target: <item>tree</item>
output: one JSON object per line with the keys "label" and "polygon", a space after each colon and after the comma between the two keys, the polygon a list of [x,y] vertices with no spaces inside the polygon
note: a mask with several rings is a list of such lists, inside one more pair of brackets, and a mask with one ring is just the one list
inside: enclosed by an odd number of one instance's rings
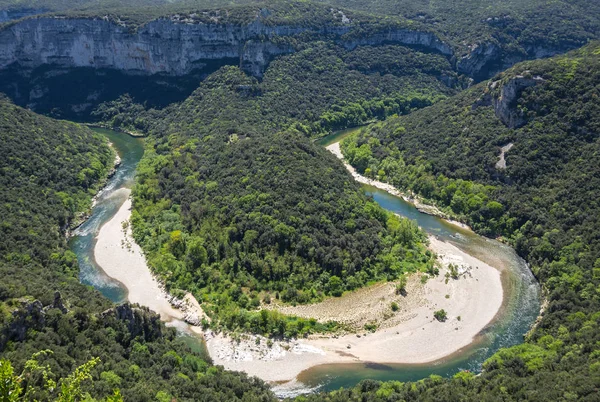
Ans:
{"label": "tree", "polygon": [[[58,394],[54,397],[51,396],[57,391],[57,383],[52,379],[53,375],[49,365],[40,365],[38,359],[43,356],[53,353],[49,350],[44,350],[33,354],[31,359],[25,363],[25,367],[20,375],[15,375],[12,363],[8,360],[0,359],[0,402],[16,402],[22,400],[28,400],[30,395],[34,392],[40,391],[36,387],[27,383],[25,390],[21,385],[25,379],[29,379],[36,373],[42,376],[44,383],[42,389],[48,393],[48,398],[58,402],[73,402],[83,400],[93,402],[94,400],[88,394],[83,392],[81,386],[84,381],[92,380],[91,371],[100,361],[100,358],[95,358],[78,367],[69,375],[65,378],[57,380],[60,387]],[[106,397],[105,402],[122,402],[123,400],[119,390],[115,390],[113,395]]]}
{"label": "tree", "polygon": [[404,296],[406,295],[407,278],[406,275],[401,275],[396,285],[396,294],[400,294]]}
{"label": "tree", "polygon": [[329,278],[329,282],[328,283],[330,292],[333,296],[337,297],[341,296],[343,292],[342,285],[343,285],[342,280],[338,277],[334,275]]}

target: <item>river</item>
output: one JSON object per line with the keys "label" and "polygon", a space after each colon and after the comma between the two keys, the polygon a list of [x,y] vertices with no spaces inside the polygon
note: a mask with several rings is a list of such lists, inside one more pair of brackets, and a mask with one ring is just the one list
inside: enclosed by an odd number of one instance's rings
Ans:
{"label": "river", "polygon": [[[462,229],[441,219],[418,212],[415,207],[401,199],[374,187],[364,186],[365,192],[370,195],[384,208],[414,220],[426,231],[501,270],[505,293],[504,307],[492,324],[485,330],[474,344],[441,361],[419,365],[376,365],[359,363],[322,365],[314,367],[300,374],[298,380],[310,387],[316,387],[322,390],[331,390],[354,385],[363,379],[410,381],[424,378],[432,374],[448,376],[465,369],[476,372],[480,370],[482,362],[500,348],[515,345],[523,341],[523,336],[529,329],[539,313],[540,301],[539,286],[524,261],[509,247],[499,242],[479,236],[468,230]],[[80,279],[82,283],[93,286],[112,301],[118,303],[127,300],[127,291],[122,284],[107,277],[94,261],[95,238],[102,225],[111,219],[126,199],[115,190],[132,187],[136,167],[143,154],[143,140],[109,130],[94,129],[109,138],[122,160],[121,166],[100,195],[90,218],[76,230],[70,242],[71,249],[77,254],[80,266]],[[353,130],[344,130],[333,134],[318,142],[322,146],[339,141]],[[188,344],[198,347],[198,341],[187,337]]]}
{"label": "river", "polygon": [[[335,364],[316,366],[300,374],[298,380],[311,387],[317,387],[321,390],[326,391],[352,386],[364,379],[407,381],[415,381],[433,374],[448,377],[462,370],[479,372],[484,361],[501,348],[516,345],[523,342],[523,336],[528,332],[540,311],[540,290],[539,285],[524,260],[518,256],[512,248],[500,242],[480,236],[469,230],[463,229],[440,218],[419,212],[412,204],[375,187],[363,185],[365,192],[386,209],[413,220],[428,233],[452,244],[471,255],[493,266],[501,271],[504,290],[504,300],[503,307],[494,321],[482,333],[478,340],[469,347],[440,361],[420,365],[354,363],[350,364]],[[347,129],[331,134],[316,143],[325,147],[342,140],[358,129]]]}
{"label": "river", "polygon": [[117,192],[118,188],[132,188],[136,168],[144,153],[144,143],[142,138],[135,138],[125,134],[106,129],[94,128],[93,130],[107,137],[120,157],[122,162],[115,174],[109,181],[97,198],[97,201],[88,220],[75,230],[69,244],[71,249],[77,256],[80,268],[80,283],[93,286],[109,299],[117,304],[127,300],[127,290],[121,283],[110,278],[99,268],[94,259],[94,253],[95,239],[102,225],[111,219],[126,200],[126,195],[122,192]]}

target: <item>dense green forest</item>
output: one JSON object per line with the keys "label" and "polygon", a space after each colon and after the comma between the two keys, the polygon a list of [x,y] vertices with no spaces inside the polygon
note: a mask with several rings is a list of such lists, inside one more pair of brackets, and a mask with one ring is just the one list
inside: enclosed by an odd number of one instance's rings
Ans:
{"label": "dense green forest", "polygon": [[[234,0],[228,3],[215,0],[182,0],[173,2],[158,0],[128,0],[124,2],[113,0],[89,1],[84,0],[77,6],[73,7],[67,1],[55,0],[33,3],[25,8],[30,10],[45,9],[49,11],[46,15],[64,16],[72,18],[90,18],[107,16],[130,29],[134,30],[155,19],[167,17],[177,20],[179,16],[186,15],[187,21],[192,20],[196,23],[249,24],[259,19],[266,25],[285,25],[317,28],[346,25],[340,14],[331,11],[331,6],[312,1],[262,0],[263,1],[243,0]],[[347,14],[349,27],[361,30],[362,34],[392,27],[419,27],[428,30],[417,21],[409,21],[399,16],[387,18],[376,18],[368,13],[360,11],[345,10]],[[0,10],[19,9],[13,0],[0,2]]]}
{"label": "dense green forest", "polygon": [[[118,389],[125,400],[170,400],[174,397],[190,400],[273,400],[272,393],[260,381],[211,366],[206,357],[193,352],[176,335],[175,330],[165,328],[156,313],[126,305],[115,308],[97,292],[79,283],[76,256],[66,247],[65,226],[90,205],[91,197],[112,167],[114,156],[104,138],[84,127],[68,122],[52,120],[22,109],[3,98],[0,102],[0,213],[2,217],[0,236],[0,347],[4,360],[0,361],[0,376],[3,380],[24,372],[22,379],[0,383],[0,396],[4,395],[6,383],[18,384],[27,400],[81,400],[86,393],[97,398],[109,397]],[[73,386],[75,368],[91,361],[95,363],[89,369],[90,381],[84,380],[73,399],[60,399],[66,396],[63,388]],[[41,370],[32,373],[27,363],[33,355],[44,350],[50,350],[36,358]],[[56,381],[58,386],[47,388],[47,380]],[[53,373],[44,378],[43,370]]]}
{"label": "dense green forest", "polygon": [[[414,223],[388,213],[364,195],[359,187],[332,155],[315,145],[300,132],[292,128],[277,131],[277,122],[263,117],[260,106],[249,88],[256,83],[237,68],[227,67],[209,77],[191,97],[153,124],[151,132],[152,143],[139,166],[134,196],[135,209],[132,219],[135,237],[145,250],[151,266],[173,292],[182,289],[193,292],[218,325],[286,337],[324,329],[315,322],[292,321],[286,326],[277,313],[272,313],[266,325],[257,313],[248,312],[273,299],[302,303],[319,300],[328,295],[338,296],[375,280],[396,279],[405,272],[434,269],[432,255],[424,248],[425,236]],[[288,98],[281,97],[283,106]]]}
{"label": "dense green forest", "polygon": [[598,2],[577,0],[573,1],[558,1],[536,0],[523,1],[517,0],[493,1],[464,0],[452,1],[406,0],[377,0],[373,1],[359,0],[329,0],[325,3],[333,3],[351,9],[366,11],[370,13],[402,16],[409,19],[423,22],[428,25],[437,26],[455,43],[465,51],[470,44],[487,42],[498,45],[507,52],[519,51],[524,52],[531,46],[549,47],[549,45],[574,46],[598,34]]}
{"label": "dense green forest", "polygon": [[[477,231],[494,236],[501,235],[525,257],[545,289],[549,303],[541,321],[525,344],[498,353],[487,362],[482,376],[468,381],[461,376],[449,383],[431,379],[416,385],[394,385],[363,384],[372,401],[382,396],[452,399],[458,395],[482,395],[498,399],[504,391],[513,399],[551,400],[577,398],[594,399],[600,385],[600,362],[598,326],[600,322],[600,236],[598,230],[600,211],[596,195],[600,180],[600,164],[597,157],[600,151],[600,44],[594,43],[579,50],[551,59],[523,63],[451,99],[411,114],[371,126],[344,143],[343,149],[347,158],[362,171],[390,182],[402,189],[415,191],[471,224]],[[501,146],[515,144],[506,154],[506,168],[496,166]],[[347,400],[355,390],[340,394],[330,400]],[[510,96],[511,88],[518,88],[514,99]]]}
{"label": "dense green forest", "polygon": [[[403,46],[391,45],[378,47],[370,46],[360,46],[350,52],[332,43],[317,40],[302,43],[303,50],[291,55],[280,57],[270,65],[261,81],[253,78],[240,76],[230,77],[220,72],[202,83],[203,87],[218,87],[222,82],[230,86],[235,93],[221,94],[215,106],[206,111],[210,115],[200,116],[213,127],[222,130],[229,129],[249,133],[257,133],[267,129],[274,132],[292,127],[311,137],[320,136],[335,130],[358,125],[395,114],[405,114],[433,103],[456,93],[457,89],[446,85],[443,81],[456,85],[459,80],[447,59],[441,55],[421,52]],[[161,110],[147,110],[127,95],[116,100],[100,105],[93,114],[111,127],[134,131],[149,132],[153,123],[178,111],[177,105]],[[194,94],[186,102],[199,98],[199,94]],[[209,132],[203,127],[197,127],[204,132]],[[229,68],[221,71],[234,71]]]}
{"label": "dense green forest", "polygon": [[[294,53],[273,59],[261,80],[250,77],[237,67],[221,67],[202,82],[187,100],[172,104],[168,93],[150,109],[128,94],[100,105],[93,114],[107,126],[149,134],[134,193],[133,231],[152,267],[174,295],[188,289],[201,301],[215,328],[289,338],[339,329],[338,324],[284,316],[258,307],[271,303],[305,303],[333,297],[376,281],[395,279],[418,270],[435,273],[434,257],[425,249],[426,239],[414,223],[388,213],[366,196],[336,158],[311,141],[334,130],[378,120],[342,144],[344,155],[361,173],[413,192],[487,236],[503,238],[524,257],[543,286],[548,304],[540,322],[522,345],[499,351],[485,363],[482,375],[463,372],[448,380],[435,376],[413,383],[365,381],[351,389],[299,397],[299,401],[483,400],[597,400],[600,383],[600,208],[597,197],[600,186],[600,45],[594,42],[566,55],[518,64],[488,80],[490,75],[523,59],[540,58],[578,47],[599,36],[600,2],[583,0],[479,1],[331,0],[327,1],[101,0],[0,0],[0,10],[42,9],[65,16],[108,16],[132,30],[157,17],[202,10],[195,22],[250,23],[260,15],[264,23],[317,27],[343,22],[338,5],[354,30],[344,39],[354,39],[395,26],[431,31],[453,48],[454,58],[392,44],[345,48],[331,36],[312,33],[277,39],[293,47]],[[0,397],[20,386],[26,400],[61,400],[78,372],[82,380],[73,399],[158,400],[275,400],[269,388],[259,380],[212,366],[208,358],[194,351],[147,309],[126,305],[116,307],[97,292],[79,283],[76,256],[68,250],[64,232],[89,209],[91,199],[111,169],[114,155],[102,138],[82,126],[37,115],[1,98],[0,117]],[[72,72],[72,89],[85,85],[90,73]],[[58,82],[51,90],[61,96],[71,93]],[[510,144],[504,165],[497,165],[502,148]],[[480,50],[481,60],[465,55]],[[473,80],[483,82],[461,92]]]}

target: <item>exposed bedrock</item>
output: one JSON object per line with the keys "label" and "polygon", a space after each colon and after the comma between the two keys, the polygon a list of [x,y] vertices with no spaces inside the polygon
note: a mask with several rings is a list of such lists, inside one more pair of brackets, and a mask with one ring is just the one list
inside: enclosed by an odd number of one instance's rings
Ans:
{"label": "exposed bedrock", "polygon": [[[538,84],[545,80],[539,76],[531,77],[527,77],[519,75],[503,84],[498,94],[491,99],[496,116],[509,128],[518,128],[527,123],[527,118],[521,109],[518,108],[517,101],[519,97],[524,89]],[[493,90],[499,83],[495,82],[489,85]]]}
{"label": "exposed bedrock", "polygon": [[552,45],[543,43],[528,45],[523,48],[508,53],[500,44],[492,42],[485,42],[478,44],[472,45],[469,52],[465,54],[457,60],[456,67],[458,72],[469,76],[475,79],[475,81],[481,81],[489,78],[496,74],[509,68],[517,63],[525,60],[545,58],[564,53],[579,46],[583,46],[584,43],[577,44],[573,43],[558,45]]}
{"label": "exposed bedrock", "polygon": [[16,63],[22,68],[33,69],[45,65],[53,65],[60,68],[87,67],[110,69],[146,75],[160,73],[172,75],[184,75],[195,70],[201,70],[212,61],[224,59],[238,59],[243,69],[256,76],[260,76],[272,58],[278,55],[293,52],[293,48],[277,38],[287,37],[306,32],[322,33],[335,36],[340,44],[350,49],[360,45],[376,45],[384,43],[393,43],[419,46],[448,55],[452,53],[449,46],[436,37],[433,33],[400,29],[391,29],[385,32],[377,32],[361,39],[344,39],[353,27],[349,25],[328,26],[317,29],[298,26],[267,26],[258,19],[248,25],[225,25],[183,22],[166,18],[157,19],[132,32],[128,28],[104,19],[41,17],[23,20],[0,31],[0,70]]}
{"label": "exposed bedrock", "polygon": [[44,13],[47,11],[43,9],[21,8],[20,9],[0,10],[0,23],[6,22],[19,19],[30,16]]}

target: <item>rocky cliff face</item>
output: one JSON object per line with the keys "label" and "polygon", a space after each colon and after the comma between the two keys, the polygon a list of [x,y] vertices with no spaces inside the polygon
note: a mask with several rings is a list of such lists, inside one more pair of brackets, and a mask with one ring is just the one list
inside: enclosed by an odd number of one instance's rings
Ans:
{"label": "rocky cliff face", "polygon": [[39,9],[24,8],[22,9],[0,10],[0,23],[6,22],[19,19],[30,16],[44,13],[47,10]]}
{"label": "rocky cliff face", "polygon": [[135,32],[130,32],[127,27],[102,18],[86,19],[73,19],[50,17],[26,19],[0,31],[0,70],[16,64],[21,68],[32,69],[49,64],[60,68],[89,67],[100,69],[114,69],[135,74],[154,74],[183,75],[195,70],[201,70],[212,61],[226,59],[239,61],[240,65],[253,75],[260,76],[271,59],[275,56],[293,51],[292,47],[272,39],[279,37],[288,37],[308,31],[332,35],[345,47],[350,48],[365,44],[397,43],[407,45],[418,45],[449,55],[452,49],[431,33],[398,29],[355,40],[345,40],[343,36],[351,31],[352,25],[339,25],[315,29],[298,26],[267,26],[258,19],[248,25],[226,25],[186,22],[180,19],[166,18],[157,19],[141,27]]}
{"label": "rocky cliff face", "polygon": [[457,60],[456,67],[458,72],[473,78],[477,81],[485,80],[500,72],[505,70],[522,61],[549,57],[564,53],[577,47],[578,45],[572,43],[553,47],[548,45],[541,44],[525,46],[523,49],[509,52],[502,48],[500,44],[489,42],[477,44],[471,46],[468,52]]}
{"label": "rocky cliff face", "polygon": [[[69,311],[65,306],[59,292],[55,292],[53,304],[45,306],[38,300],[32,300],[25,298],[15,301],[16,306],[9,321],[0,329],[0,351],[4,348],[7,342],[21,342],[26,340],[30,330],[43,331],[48,324],[47,316],[50,310],[55,309],[66,315]],[[147,308],[135,306],[125,303],[105,311],[99,317],[107,325],[112,325],[111,321],[119,325],[125,325],[132,339],[141,335],[147,342],[163,337],[163,327],[160,320],[160,316]]]}
{"label": "rocky cliff face", "polygon": [[125,303],[105,311],[101,315],[104,320],[109,320],[113,318],[126,324],[128,330],[132,339],[140,335],[147,341],[151,341],[162,337],[162,326],[159,315],[150,310],[146,307],[133,306],[129,303]]}
{"label": "rocky cliff face", "polygon": [[501,85],[498,93],[491,97],[491,101],[496,115],[508,128],[517,128],[526,124],[527,119],[523,112],[518,108],[517,101],[519,97],[524,89],[538,84],[544,81],[540,76],[528,77],[521,75],[512,78],[502,85],[497,81],[490,84],[490,89],[495,90]]}

